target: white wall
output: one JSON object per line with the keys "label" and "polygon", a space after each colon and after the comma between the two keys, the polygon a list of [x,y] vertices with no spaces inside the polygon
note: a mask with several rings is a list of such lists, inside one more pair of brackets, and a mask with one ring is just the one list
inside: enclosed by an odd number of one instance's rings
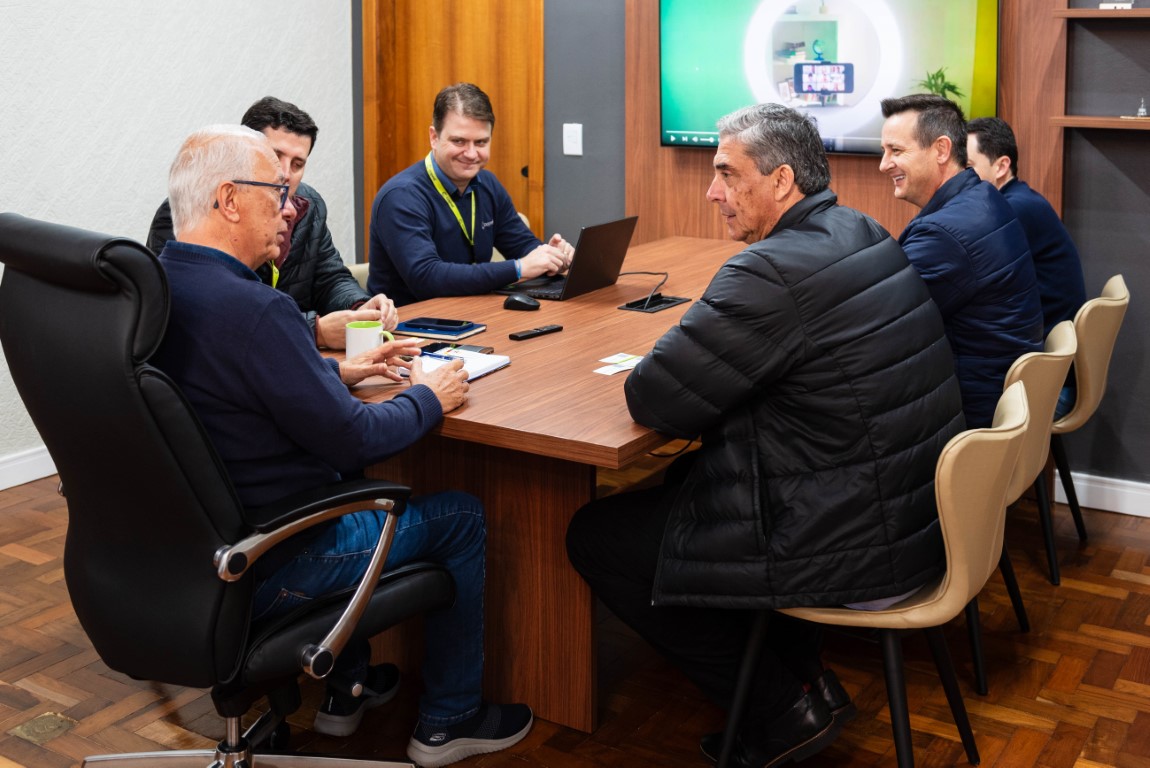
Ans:
{"label": "white wall", "polygon": [[[296,0],[197,0],[191,4],[165,0],[7,0],[0,4],[0,209],[144,241],[155,208],[166,195],[166,170],[184,136],[208,123],[238,122],[246,108],[261,96],[273,95],[298,105],[313,117],[321,129],[304,178],[325,196],[333,238],[346,262],[355,262],[351,3]],[[6,363],[0,357],[0,488],[8,488],[55,472],[13,386]]]}

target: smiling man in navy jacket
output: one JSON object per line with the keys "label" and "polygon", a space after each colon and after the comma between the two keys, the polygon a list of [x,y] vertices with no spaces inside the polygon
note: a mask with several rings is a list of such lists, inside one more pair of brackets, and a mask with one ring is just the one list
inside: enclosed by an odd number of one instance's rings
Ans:
{"label": "smiling man in navy jacket", "polygon": [[952,347],[968,428],[989,427],[1010,365],[1022,354],[1043,349],[1043,320],[1035,273],[1026,236],[1007,200],[967,166],[967,137],[962,111],[955,103],[936,95],[918,94],[883,100],[882,158],[879,169],[892,179],[895,196],[921,209],[898,238],[907,256],[924,279],[942,313],[948,339]]}
{"label": "smiling man in navy jacket", "polygon": [[[370,267],[368,290],[387,294],[398,306],[433,297],[485,293],[520,280],[560,272],[569,267],[574,249],[557,233],[544,245],[519,218],[510,196],[494,174],[484,169],[489,159],[495,116],[488,96],[474,84],[462,83],[441,89],[434,104],[430,154],[384,183],[373,203],[370,228]],[[494,247],[499,249],[507,261],[492,261]]]}

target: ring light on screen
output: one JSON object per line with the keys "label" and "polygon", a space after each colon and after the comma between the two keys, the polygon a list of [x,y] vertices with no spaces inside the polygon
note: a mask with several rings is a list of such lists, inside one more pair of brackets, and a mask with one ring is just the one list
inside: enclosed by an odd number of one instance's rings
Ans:
{"label": "ring light on screen", "polygon": [[[824,109],[816,108],[809,111],[817,118],[820,135],[829,139],[848,137],[857,129],[881,113],[881,99],[899,95],[896,91],[903,57],[903,45],[898,23],[884,0],[866,0],[860,9],[871,22],[881,42],[876,76],[874,82],[860,101],[849,108]],[[773,56],[772,29],[789,7],[794,5],[794,0],[763,0],[749,22],[744,42],[744,71],[746,79],[757,102],[787,103],[780,94],[768,68],[763,65]],[[857,0],[838,0],[849,2],[857,6]]]}

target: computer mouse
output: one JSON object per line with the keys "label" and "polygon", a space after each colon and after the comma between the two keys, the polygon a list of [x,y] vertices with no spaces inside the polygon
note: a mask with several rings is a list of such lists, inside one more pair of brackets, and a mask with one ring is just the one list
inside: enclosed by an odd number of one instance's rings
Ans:
{"label": "computer mouse", "polygon": [[540,302],[524,293],[512,293],[507,296],[503,304],[504,309],[519,310],[537,310],[540,306]]}

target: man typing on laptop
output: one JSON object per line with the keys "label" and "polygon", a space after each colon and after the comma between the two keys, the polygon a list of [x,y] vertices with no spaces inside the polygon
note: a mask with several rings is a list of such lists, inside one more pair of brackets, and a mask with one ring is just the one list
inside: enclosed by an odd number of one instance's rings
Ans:
{"label": "man typing on laptop", "polygon": [[[490,157],[490,142],[495,119],[488,96],[474,84],[462,83],[444,88],[436,97],[430,134],[431,153],[384,184],[374,200],[370,226],[370,256],[369,291],[385,291],[397,307],[436,296],[483,294],[522,279],[560,273],[569,267],[574,249],[557,233],[545,244],[536,238],[519,217],[507,192],[492,173],[483,169]],[[497,247],[508,261],[492,262],[493,249]]]}
{"label": "man typing on laptop", "polygon": [[569,271],[565,274],[544,275],[499,288],[494,291],[503,294],[522,293],[537,299],[562,300],[576,297],[615,283],[619,276],[637,220],[635,216],[583,228],[574,251],[568,261]]}

